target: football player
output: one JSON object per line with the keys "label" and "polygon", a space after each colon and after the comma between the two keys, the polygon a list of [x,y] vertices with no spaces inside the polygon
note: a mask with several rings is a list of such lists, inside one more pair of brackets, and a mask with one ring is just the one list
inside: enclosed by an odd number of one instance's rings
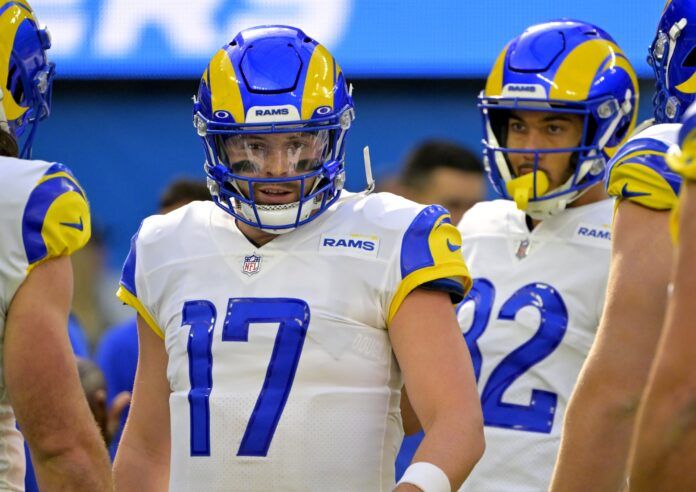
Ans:
{"label": "football player", "polygon": [[690,103],[696,99],[696,0],[669,0],[665,7],[647,58],[654,70],[657,86],[653,103],[655,120],[644,123],[639,131],[618,151],[609,164],[606,183],[609,194],[617,201],[612,228],[612,255],[606,305],[598,335],[568,408],[563,438],[553,484],[557,491],[617,490],[625,484],[627,458],[638,408],[658,342],[665,312],[672,259],[672,246],[669,234],[669,212],[676,204],[682,178],[666,166],[665,155],[669,147],[677,141],[680,118]]}
{"label": "football player", "polygon": [[46,490],[109,490],[110,470],[106,450],[81,388],[67,330],[73,282],[70,254],[84,246],[90,235],[90,214],[84,191],[68,168],[58,163],[28,160],[37,123],[49,115],[54,65],[47,60],[46,51],[50,46],[49,32],[40,27],[31,8],[24,0],[0,1],[0,178],[3,188],[0,198],[0,339],[2,343],[0,396],[0,490],[24,490],[25,462],[23,434],[31,451],[39,486]]}
{"label": "football player", "polygon": [[611,36],[599,27],[585,22],[564,19],[531,26],[510,42],[497,57],[478,102],[483,117],[485,162],[492,184],[503,199],[478,204],[465,214],[458,228],[462,234],[462,251],[474,279],[472,290],[457,312],[473,360],[484,416],[486,452],[461,490],[489,492],[540,491],[548,488],[559,444],[563,415],[578,374],[595,336],[603,305],[610,254],[610,229],[612,205],[602,185],[607,160],[635,128],[638,85],[634,70]]}
{"label": "football player", "polygon": [[402,383],[407,387],[413,407],[427,434],[397,490],[447,491],[460,485],[483,450],[481,416],[468,351],[459,332],[451,300],[460,299],[470,286],[470,277],[460,254],[461,238],[443,207],[418,205],[393,195],[343,192],[345,138],[354,117],[353,103],[342,70],[326,48],[298,29],[279,25],[246,29],[215,54],[204,73],[194,105],[194,124],[206,150],[205,168],[214,202],[194,202],[170,213],[146,218],[134,238],[122,274],[119,297],[137,310],[140,348],[132,405],[115,464],[116,487],[121,490],[327,490],[393,490],[394,459],[403,435],[399,408]]}
{"label": "football player", "polygon": [[696,249],[696,147],[696,102],[683,116],[683,125],[679,132],[678,145],[670,148],[667,158],[669,166],[684,178],[678,205],[679,215],[677,242],[671,279],[673,287],[669,301],[663,330],[639,416],[633,443],[633,457],[630,470],[630,490],[639,492],[661,490],[696,490],[696,472],[692,469],[696,457],[696,431],[693,408],[696,397],[696,373],[694,367],[696,340],[694,326],[696,316],[693,294],[696,289],[696,266],[693,253]]}

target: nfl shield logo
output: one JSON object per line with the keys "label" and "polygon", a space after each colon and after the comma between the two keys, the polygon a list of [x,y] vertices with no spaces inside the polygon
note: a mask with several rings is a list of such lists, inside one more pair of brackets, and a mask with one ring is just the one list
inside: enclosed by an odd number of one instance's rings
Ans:
{"label": "nfl shield logo", "polygon": [[253,253],[252,255],[244,257],[243,267],[242,268],[242,272],[248,275],[252,275],[257,273],[260,268],[261,257]]}
{"label": "nfl shield logo", "polygon": [[525,258],[527,258],[526,257],[528,253],[530,243],[529,239],[525,239],[520,242],[516,253],[516,257],[521,260]]}

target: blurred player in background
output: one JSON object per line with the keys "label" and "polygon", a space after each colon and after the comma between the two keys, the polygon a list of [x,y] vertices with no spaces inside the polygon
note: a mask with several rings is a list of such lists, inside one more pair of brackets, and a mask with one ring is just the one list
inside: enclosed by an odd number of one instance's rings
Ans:
{"label": "blurred player in background", "polygon": [[[138,354],[138,339],[136,318],[134,317],[124,322],[109,328],[105,331],[97,348],[95,359],[103,372],[106,382],[109,408],[116,406],[116,410],[122,405],[130,401],[129,397],[133,390]],[[211,200],[206,181],[182,178],[173,181],[167,186],[160,197],[158,214],[166,214],[195,200]],[[109,445],[111,457],[115,456],[125,422],[128,414],[127,410],[122,413],[121,421]]]}
{"label": "blurred player in background", "polygon": [[612,228],[612,256],[606,306],[596,340],[568,409],[553,489],[559,491],[615,491],[624,485],[631,438],[638,408],[657,346],[664,318],[672,259],[672,246],[669,235],[669,211],[675,206],[682,179],[666,165],[665,156],[668,148],[676,142],[680,126],[677,122],[696,95],[696,0],[671,0],[665,5],[648,57],[655,73],[657,87],[653,101],[655,120],[648,121],[614,156],[609,164],[606,183],[609,194],[617,199]]}
{"label": "blurred player in background", "polygon": [[4,193],[0,194],[0,334],[2,338],[2,367],[0,409],[0,488],[4,490],[24,490],[25,460],[22,435],[15,427],[18,423],[30,448],[39,484],[44,490],[110,490],[109,462],[105,447],[81,389],[67,331],[67,325],[73,287],[70,254],[84,245],[90,236],[90,214],[84,192],[68,168],[60,164],[28,160],[37,123],[49,115],[54,65],[48,62],[45,51],[50,47],[50,36],[39,25],[29,5],[24,0],[0,1],[0,175]]}
{"label": "blurred player in background", "polygon": [[137,309],[140,351],[131,411],[115,462],[116,487],[121,490],[286,490],[391,490],[394,486],[393,460],[403,435],[399,406],[402,383],[408,388],[411,402],[427,434],[398,490],[448,491],[462,483],[483,451],[481,418],[469,356],[458,329],[450,298],[461,298],[471,282],[460,253],[460,236],[442,206],[425,207],[392,195],[343,192],[345,138],[354,116],[353,102],[340,67],[324,47],[295,27],[267,26],[244,30],[214,56],[203,75],[194,107],[194,123],[206,147],[206,169],[214,203],[195,202],[166,215],[147,218],[134,238],[124,269],[118,296]]}
{"label": "blurred player in background", "polygon": [[633,443],[633,457],[630,469],[630,490],[638,492],[696,490],[696,471],[693,466],[696,461],[696,424],[693,411],[696,398],[696,332],[694,325],[696,318],[696,305],[693,301],[693,294],[696,290],[696,264],[693,259],[696,248],[696,138],[696,102],[684,115],[678,139],[678,144],[670,148],[667,158],[670,167],[683,178],[678,207],[678,222],[673,221],[672,226],[678,228],[673,236],[677,242],[671,279],[673,287],[669,298],[665,323],[640,411]]}
{"label": "blurred player in background", "polygon": [[496,60],[479,100],[484,126],[484,157],[492,184],[503,199],[478,204],[465,214],[459,225],[463,240],[462,251],[475,281],[471,291],[457,311],[472,356],[483,408],[486,444],[485,454],[461,490],[487,492],[540,491],[548,488],[559,444],[563,415],[578,374],[593,341],[601,315],[610,257],[610,225],[613,207],[604,190],[602,181],[609,156],[627,139],[636,122],[638,87],[635,71],[610,35],[595,25],[573,20],[562,20],[531,26],[507,45]]}
{"label": "blurred player in background", "polygon": [[475,204],[486,198],[486,186],[484,180],[483,167],[479,158],[457,143],[444,140],[426,140],[411,150],[400,173],[385,189],[413,201],[423,204],[438,204],[450,211],[452,223],[458,223],[464,213]]}

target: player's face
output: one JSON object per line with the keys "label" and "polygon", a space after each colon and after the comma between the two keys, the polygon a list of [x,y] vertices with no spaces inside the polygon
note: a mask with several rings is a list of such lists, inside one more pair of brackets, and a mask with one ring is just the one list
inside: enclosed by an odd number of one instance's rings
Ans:
{"label": "player's face", "polygon": [[443,206],[450,212],[452,223],[457,224],[465,212],[475,204],[485,199],[486,190],[483,174],[463,171],[446,167],[437,167],[432,173],[426,184],[409,198],[423,204],[438,204]]}
{"label": "player's face", "polygon": [[[230,136],[222,141],[222,159],[235,174],[251,178],[290,178],[300,176],[316,170],[323,164],[328,149],[328,131],[306,132],[267,134],[251,134]],[[296,202],[300,199],[301,187],[299,180],[285,182],[269,183],[254,183],[254,202],[261,204],[280,204]],[[245,196],[250,197],[247,181],[237,180]],[[305,195],[310,191],[314,181],[313,177],[305,181]]]}
{"label": "player's face", "polygon": [[[532,111],[513,111],[508,121],[506,147],[511,148],[536,150],[570,148],[577,147],[580,143],[583,131],[583,119],[580,115],[550,112]],[[570,164],[571,152],[565,153],[538,153],[538,169],[546,174],[549,180],[550,189],[554,189],[567,181],[574,171]],[[508,153],[507,157],[512,167],[513,174],[517,177],[534,171],[535,153]]]}

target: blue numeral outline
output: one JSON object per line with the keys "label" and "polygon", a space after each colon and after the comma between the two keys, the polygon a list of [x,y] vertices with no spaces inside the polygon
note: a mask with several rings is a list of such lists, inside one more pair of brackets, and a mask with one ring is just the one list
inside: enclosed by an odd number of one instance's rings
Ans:
{"label": "blue numeral outline", "polygon": [[467,302],[474,302],[475,307],[474,316],[471,327],[464,335],[466,341],[469,348],[474,370],[476,381],[479,381],[482,362],[482,355],[477,343],[478,338],[483,334],[488,325],[494,302],[495,296],[495,289],[492,283],[488,280],[484,278],[478,278],[473,281],[472,286],[468,295],[457,307],[457,314]]}
{"label": "blue numeral outline", "polygon": [[[509,387],[530,368],[550,355],[560,344],[566,332],[568,323],[568,315],[566,306],[557,290],[545,283],[531,283],[520,288],[504,303],[499,312],[498,319],[514,320],[516,315],[523,307],[533,306],[540,312],[541,318],[539,327],[533,337],[505,357],[491,372],[481,394],[481,399],[485,425],[542,433],[551,433],[557,402],[557,394],[549,391],[532,389],[530,405],[509,404],[502,401],[503,396]],[[467,302],[473,301],[475,305],[474,319],[471,326],[464,335],[471,352],[477,379],[479,378],[482,360],[477,341],[486,329],[489,321],[495,295],[495,289],[492,283],[486,279],[475,279],[472,291],[460,305],[458,310]]]}
{"label": "blue numeral outline", "polygon": [[212,341],[216,315],[216,308],[211,302],[203,300],[185,302],[182,312],[182,326],[190,325],[187,347],[189,362],[189,370],[190,390],[188,396],[190,408],[190,452],[192,456],[210,456],[210,421],[209,398],[212,388]]}
{"label": "blue numeral outline", "polygon": [[229,300],[227,313],[223,330],[222,341],[248,342],[249,323],[279,323],[278,331],[264,382],[237,453],[238,456],[266,456],[274,433],[287,400],[295,375],[310,319],[309,307],[306,302],[298,299],[276,298],[261,299],[257,298],[234,298]]}
{"label": "blue numeral outline", "polygon": [[[222,334],[222,342],[247,342],[250,323],[278,323],[278,330],[264,381],[238,450],[237,456],[266,456],[292,386],[310,321],[310,311],[306,301],[290,298],[230,298],[228,304]],[[212,351],[212,342],[216,316],[215,306],[208,300],[185,301],[182,313],[182,326],[190,325],[188,344],[190,390],[189,394],[191,439],[190,456],[210,456],[210,420],[209,397],[213,386],[212,371],[213,364]]]}

